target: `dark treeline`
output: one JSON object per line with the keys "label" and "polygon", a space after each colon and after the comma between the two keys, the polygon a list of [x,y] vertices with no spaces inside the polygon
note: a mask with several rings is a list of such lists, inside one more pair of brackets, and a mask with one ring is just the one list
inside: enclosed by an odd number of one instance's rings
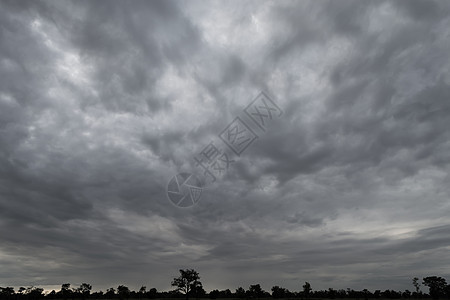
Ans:
{"label": "dark treeline", "polygon": [[204,290],[198,273],[194,269],[180,270],[180,276],[173,279],[172,284],[175,290],[158,292],[156,288],[147,289],[144,285],[137,291],[132,291],[126,286],[120,285],[116,288],[111,287],[104,291],[93,292],[90,284],[84,283],[77,287],[73,287],[68,283],[62,284],[60,291],[45,292],[41,287],[21,287],[16,291],[11,287],[0,287],[0,300],[28,300],[51,299],[73,300],[78,299],[117,299],[121,300],[136,299],[166,299],[170,298],[217,299],[260,299],[264,298],[313,300],[320,299],[356,299],[450,299],[450,286],[444,278],[436,276],[424,277],[422,283],[428,289],[428,293],[422,293],[418,277],[412,279],[413,291],[378,290],[372,291],[365,289],[359,291],[348,288],[342,289],[313,290],[308,282],[304,283],[299,291],[291,291],[279,286],[273,286],[270,292],[263,290],[259,284],[250,285],[248,289],[239,286],[234,292],[229,289],[223,290],[213,290],[208,293]]}

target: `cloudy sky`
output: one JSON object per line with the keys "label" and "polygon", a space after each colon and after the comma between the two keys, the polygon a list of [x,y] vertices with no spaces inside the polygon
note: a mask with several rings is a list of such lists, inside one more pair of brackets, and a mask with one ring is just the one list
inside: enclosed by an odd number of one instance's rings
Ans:
{"label": "cloudy sky", "polygon": [[[124,284],[135,290],[142,285],[170,291],[170,282],[180,268],[195,268],[201,275],[205,290],[245,287],[259,282],[266,291],[276,284],[298,292],[305,280],[310,282],[314,290],[329,288],[412,289],[411,278],[435,275],[450,278],[450,176],[450,59],[450,3],[446,1],[140,1],[10,1],[0,3],[0,286],[39,286],[58,289],[62,283],[91,283],[95,291]],[[258,137],[240,156],[230,155],[233,161],[214,183],[205,182],[200,201],[190,208],[179,208],[169,201],[165,188],[173,175],[183,171],[203,175],[194,160],[211,141],[223,153],[231,151],[218,135],[238,116]],[[243,110],[264,90],[282,111],[266,119],[265,132],[252,123]]]}

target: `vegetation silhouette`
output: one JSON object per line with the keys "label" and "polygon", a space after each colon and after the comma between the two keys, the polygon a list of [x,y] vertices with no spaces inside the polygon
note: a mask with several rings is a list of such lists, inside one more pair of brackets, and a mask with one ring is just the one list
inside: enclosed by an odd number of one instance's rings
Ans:
{"label": "vegetation silhouette", "polygon": [[222,290],[213,290],[208,293],[204,290],[198,272],[193,269],[179,270],[180,275],[174,278],[170,284],[176,288],[171,291],[165,291],[159,292],[155,287],[148,290],[144,285],[137,291],[133,291],[124,285],[119,285],[116,289],[112,287],[107,289],[106,292],[100,291],[92,292],[92,284],[82,283],[79,287],[71,288],[71,283],[63,283],[59,291],[44,292],[43,288],[31,286],[26,288],[21,286],[16,292],[13,287],[0,287],[0,300],[47,300],[104,299],[117,299],[121,300],[136,299],[187,299],[191,298],[200,299],[298,299],[304,300],[335,299],[420,299],[450,299],[450,287],[445,278],[437,276],[429,276],[423,278],[422,284],[428,288],[428,293],[422,293],[419,278],[415,277],[411,280],[415,291],[376,290],[372,292],[367,289],[356,291],[350,288],[342,289],[313,290],[309,282],[304,282],[300,291],[291,291],[279,286],[273,286],[270,293],[263,290],[260,284],[251,284],[247,290],[242,287],[236,288],[234,293],[230,289]]}
{"label": "vegetation silhouette", "polygon": [[[427,277],[423,278],[423,284],[429,287],[429,292],[430,296],[434,299],[438,299],[441,297],[445,296],[446,292],[448,292],[449,287],[445,279],[441,277],[433,276],[429,276],[431,277]],[[450,296],[450,295],[447,294],[447,296]]]}
{"label": "vegetation silhouette", "polygon": [[173,279],[171,285],[176,287],[176,292],[182,292],[186,297],[187,300],[191,294],[197,297],[204,292],[200,279],[198,272],[193,269],[188,269],[184,270],[180,269],[180,276]]}

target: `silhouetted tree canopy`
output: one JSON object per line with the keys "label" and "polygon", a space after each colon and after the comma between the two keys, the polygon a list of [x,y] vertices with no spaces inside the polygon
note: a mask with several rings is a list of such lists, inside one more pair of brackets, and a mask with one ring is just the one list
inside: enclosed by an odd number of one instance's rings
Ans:
{"label": "silhouetted tree canopy", "polygon": [[244,288],[240,287],[238,288],[237,288],[235,292],[235,296],[238,298],[244,298],[246,297],[246,293]]}
{"label": "silhouetted tree canopy", "polygon": [[300,291],[292,292],[285,288],[276,285],[271,288],[271,294],[263,290],[260,284],[249,285],[248,291],[239,286],[234,293],[229,289],[219,290],[215,289],[207,293],[203,288],[198,272],[192,269],[180,270],[180,276],[173,280],[171,284],[177,288],[172,291],[158,292],[156,288],[151,288],[147,290],[146,286],[142,286],[138,291],[133,291],[124,285],[120,285],[116,288],[108,288],[105,293],[101,291],[92,292],[92,284],[82,283],[78,288],[72,288],[70,283],[61,284],[61,290],[57,292],[53,290],[44,294],[44,290],[39,287],[19,287],[16,293],[13,287],[0,287],[0,300],[34,300],[45,299],[49,300],[102,299],[141,299],[168,299],[194,297],[200,299],[231,299],[235,298],[244,299],[272,298],[277,299],[300,299],[307,298],[316,300],[325,299],[381,299],[437,299],[450,298],[450,287],[445,278],[435,276],[423,277],[423,284],[429,288],[429,294],[422,293],[417,277],[413,278],[412,283],[414,287],[414,293],[407,289],[403,291],[397,291],[389,289],[371,291],[367,289],[359,290],[330,288],[323,290],[313,291],[309,282],[305,282]]}
{"label": "silhouetted tree canopy", "polygon": [[308,298],[310,293],[312,289],[311,290],[311,286],[309,282],[305,282],[305,284],[303,286],[303,292],[305,297]]}
{"label": "silhouetted tree canopy", "polygon": [[130,291],[128,287],[123,285],[119,285],[117,289],[117,292],[121,300],[122,299],[128,299],[130,295]]}
{"label": "silhouetted tree canopy", "polygon": [[420,290],[420,286],[419,279],[418,277],[414,277],[413,280],[413,286],[415,287],[415,291],[418,295],[421,291]]}
{"label": "silhouetted tree canopy", "polygon": [[260,284],[256,284],[254,285],[250,285],[249,289],[246,294],[253,298],[258,298],[258,299],[264,296],[270,296],[270,294],[266,292],[261,288]]}
{"label": "silhouetted tree canopy", "polygon": [[430,296],[434,299],[438,299],[443,296],[445,295],[447,284],[445,279],[441,277],[435,276],[429,276],[431,277],[427,277],[423,278],[423,283],[424,285],[429,287],[429,292]]}
{"label": "silhouetted tree canopy", "polygon": [[272,297],[275,298],[284,298],[288,296],[289,296],[289,291],[287,289],[277,286],[273,286],[271,290],[272,290]]}
{"label": "silhouetted tree canopy", "polygon": [[182,292],[186,297],[187,300],[189,296],[191,291],[200,291],[200,286],[202,290],[203,289],[200,280],[199,282],[200,278],[198,271],[197,273],[194,269],[188,269],[184,270],[180,269],[179,272],[180,272],[180,276],[176,278],[174,278],[171,284],[176,287],[176,290]]}

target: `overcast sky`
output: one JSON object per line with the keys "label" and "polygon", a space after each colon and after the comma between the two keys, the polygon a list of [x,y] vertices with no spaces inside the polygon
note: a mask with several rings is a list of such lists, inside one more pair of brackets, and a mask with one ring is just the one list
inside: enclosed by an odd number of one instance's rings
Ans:
{"label": "overcast sky", "polygon": [[[124,284],[135,290],[144,285],[167,291],[179,268],[194,268],[200,273],[205,290],[245,287],[259,282],[266,291],[276,284],[297,292],[307,280],[314,290],[332,288],[413,290],[410,278],[434,275],[450,278],[450,117],[450,2],[446,1],[157,1],[12,1],[0,1],[0,286],[39,286],[58,289],[62,283],[92,283],[94,291]],[[188,208],[175,207],[167,198],[166,187],[171,177],[180,172],[203,173],[193,160],[210,142],[230,153],[219,135],[238,116],[258,136],[241,155],[229,155],[234,161],[215,183],[206,184],[198,204]],[[244,109],[264,90],[282,111],[273,114],[264,131],[247,118]]]}

